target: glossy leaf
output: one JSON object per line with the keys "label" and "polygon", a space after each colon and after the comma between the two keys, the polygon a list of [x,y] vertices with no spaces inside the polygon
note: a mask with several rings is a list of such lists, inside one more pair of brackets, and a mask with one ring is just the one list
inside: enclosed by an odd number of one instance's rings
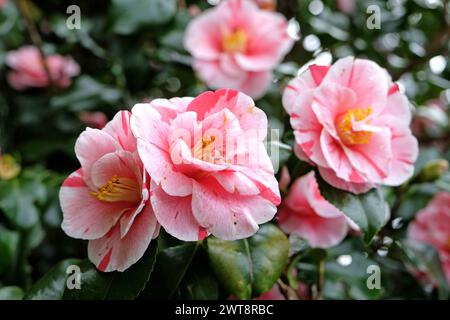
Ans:
{"label": "glossy leaf", "polygon": [[181,299],[196,300],[217,300],[219,297],[219,286],[216,278],[209,266],[206,253],[202,251],[197,253],[188,271],[181,284]]}
{"label": "glossy leaf", "polygon": [[289,248],[289,243],[287,238],[278,228],[271,224],[267,224],[260,227],[260,230],[253,236],[247,239],[232,241],[225,241],[212,237],[207,240],[208,253],[211,266],[222,285],[227,291],[240,299],[249,299],[270,290],[276,281],[280,276],[282,271],[287,264]]}
{"label": "glossy leaf", "polygon": [[329,185],[321,179],[318,179],[321,193],[325,198],[327,200],[338,208],[358,225],[364,233],[364,240],[366,244],[369,244],[373,238],[386,222],[387,208],[382,192],[378,189],[373,189],[363,194],[357,195],[352,193],[337,189]]}
{"label": "glossy leaf", "polygon": [[64,293],[66,289],[66,279],[67,277],[66,272],[67,268],[71,265],[79,265],[82,261],[75,259],[68,259],[61,262],[56,265],[47,273],[31,287],[29,291],[25,294],[24,299],[29,300],[59,300],[63,298]]}
{"label": "glossy leaf", "polygon": [[173,297],[181,284],[193,260],[199,245],[195,243],[187,243],[182,245],[167,248],[160,251],[157,256],[154,271],[141,297],[148,298],[168,299]]}
{"label": "glossy leaf", "polygon": [[[103,273],[97,270],[93,264],[87,260],[76,260],[72,259],[66,260],[60,263],[35,284],[25,296],[26,299],[80,299],[84,300],[93,299],[134,299],[144,287],[149,278],[153,268],[157,251],[157,246],[156,242],[152,242],[143,257],[134,265],[124,272]],[[69,289],[66,283],[73,283],[76,271],[72,270],[66,274],[67,268],[71,265],[78,266],[80,270],[80,289],[75,288]]]}

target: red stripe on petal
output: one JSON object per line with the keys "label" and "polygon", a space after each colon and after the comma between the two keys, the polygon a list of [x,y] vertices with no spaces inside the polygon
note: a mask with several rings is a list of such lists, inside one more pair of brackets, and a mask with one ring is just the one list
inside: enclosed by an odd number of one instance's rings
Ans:
{"label": "red stripe on petal", "polygon": [[326,75],[330,67],[331,66],[323,66],[315,65],[311,65],[309,68],[309,70],[316,84],[316,85],[320,85],[323,79]]}
{"label": "red stripe on petal", "polygon": [[238,95],[238,91],[229,89],[226,92],[226,102],[230,102],[234,100],[237,96]]}
{"label": "red stripe on petal", "polygon": [[253,182],[260,192],[260,196],[269,201],[276,206],[277,206],[281,203],[281,199],[280,196],[275,193],[267,186],[260,182],[255,180]]}
{"label": "red stripe on petal", "polygon": [[287,89],[294,91],[298,93],[299,93],[299,89],[296,87],[292,85],[287,85],[286,88]]}
{"label": "red stripe on petal", "polygon": [[393,94],[399,91],[399,85],[397,83],[393,83],[395,84],[391,86],[388,91],[388,96]]}
{"label": "red stripe on petal", "polygon": [[412,165],[415,164],[411,161],[407,159],[397,159],[397,161],[401,162],[408,165]]}
{"label": "red stripe on petal", "polygon": [[128,135],[129,130],[128,127],[129,119],[128,121],[128,116],[129,116],[127,111],[125,111],[121,113],[122,127],[125,134]]}
{"label": "red stripe on petal", "polygon": [[112,253],[112,247],[106,254],[103,258],[98,267],[99,270],[103,272],[105,271],[108,266],[109,265]]}
{"label": "red stripe on petal", "polygon": [[364,183],[366,182],[354,168],[353,167],[351,174],[349,178],[351,182],[356,183]]}
{"label": "red stripe on petal", "polygon": [[198,234],[198,240],[200,241],[207,237],[208,233],[206,229],[202,227],[199,227]]}

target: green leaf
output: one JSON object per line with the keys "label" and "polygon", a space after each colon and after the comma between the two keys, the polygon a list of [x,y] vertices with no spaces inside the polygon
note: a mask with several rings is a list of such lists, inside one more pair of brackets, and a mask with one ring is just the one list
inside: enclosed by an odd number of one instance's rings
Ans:
{"label": "green leaf", "polygon": [[352,193],[337,189],[329,185],[320,178],[318,180],[321,193],[325,198],[327,200],[339,209],[357,224],[364,233],[364,242],[369,245],[373,238],[384,225],[386,221],[386,213],[387,207],[382,193],[380,189],[373,189],[363,194],[357,195]]}
{"label": "green leaf", "polygon": [[428,275],[433,283],[437,284],[439,289],[439,299],[447,300],[450,296],[450,289],[445,275],[443,271],[439,255],[435,248],[430,245],[409,239],[403,242],[404,253],[407,259],[414,267]]}
{"label": "green leaf", "polygon": [[147,298],[169,299],[173,297],[183,280],[193,260],[198,248],[199,244],[195,243],[187,243],[182,245],[167,248],[160,251],[156,259],[155,268],[145,289],[141,296]]}
{"label": "green leaf", "polygon": [[15,231],[11,231],[7,229],[0,225],[0,274],[7,268],[13,266],[16,260],[17,253],[17,249],[19,244],[19,233]]}
{"label": "green leaf", "polygon": [[[4,181],[0,181],[0,207],[4,212],[7,218],[17,227],[25,229],[31,227],[37,223],[39,218],[39,213],[35,205],[36,196],[35,191],[30,188],[26,188],[26,185],[17,178],[16,179]],[[31,193],[24,192],[28,189]]]}
{"label": "green leaf", "polygon": [[145,254],[137,263],[124,272],[103,273],[98,271],[92,264],[87,261],[81,266],[82,276],[81,280],[82,284],[81,290],[74,290],[66,291],[63,299],[133,299],[144,289],[145,285],[149,279],[154,266],[157,249],[157,242],[153,241],[150,245]]}
{"label": "green leaf", "polygon": [[325,298],[332,299],[380,299],[384,293],[383,284],[378,290],[377,288],[369,289],[367,285],[367,280],[370,275],[367,271],[369,266],[378,266],[378,264],[361,253],[357,252],[348,253],[348,255],[351,259],[349,265],[343,265],[334,260],[327,262],[325,266],[325,276],[324,291]]}
{"label": "green leaf", "polygon": [[59,95],[51,98],[50,105],[55,109],[68,109],[72,111],[80,111],[95,108],[106,104],[111,105],[117,102],[121,97],[121,92],[114,88],[101,83],[90,77],[85,75],[78,77],[71,89],[65,91]]}
{"label": "green leaf", "polygon": [[[124,272],[119,272],[103,273],[97,270],[93,264],[87,260],[76,260],[72,259],[66,260],[60,263],[36,283],[32,287],[25,297],[27,299],[66,299],[70,300],[107,299],[134,299],[142,291],[152,272],[157,250],[157,242],[153,241],[150,245],[143,257],[135,264]],[[74,273],[66,274],[67,267],[71,265],[75,265],[79,267],[81,272],[81,289],[68,289],[66,283],[71,275],[73,278]]]}
{"label": "green leaf", "polygon": [[176,0],[113,0],[110,15],[113,21],[112,28],[115,33],[126,35],[132,34],[143,27],[161,25],[173,18],[176,12]]}
{"label": "green leaf", "polygon": [[249,299],[254,296],[258,296],[265,292],[269,291],[280,276],[288,260],[289,242],[285,235],[275,226],[271,224],[264,224],[255,235],[247,239],[232,241],[225,241],[212,237],[207,240],[208,253],[211,266],[222,285],[227,291],[240,299]]}
{"label": "green leaf", "polygon": [[79,265],[82,261],[75,259],[68,259],[59,263],[55,266],[39,280],[31,287],[29,291],[25,294],[24,299],[29,300],[60,300],[63,296],[66,289],[66,272],[67,268],[71,265]]}
{"label": "green leaf", "polygon": [[23,292],[21,288],[20,287],[10,286],[8,287],[6,287],[0,288],[0,300],[21,300],[23,296]]}
{"label": "green leaf", "polygon": [[196,300],[217,300],[219,297],[219,286],[217,280],[209,267],[206,253],[202,251],[202,252],[196,255],[193,262],[185,276],[181,285],[181,299]]}

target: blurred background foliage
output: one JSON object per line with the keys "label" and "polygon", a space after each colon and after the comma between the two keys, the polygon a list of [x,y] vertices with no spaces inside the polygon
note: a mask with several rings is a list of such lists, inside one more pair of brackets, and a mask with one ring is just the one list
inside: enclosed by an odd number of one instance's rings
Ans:
{"label": "blurred background foliage", "polygon": [[[82,122],[84,112],[103,112],[110,120],[117,110],[131,108],[135,103],[159,97],[194,96],[208,88],[196,78],[191,68],[191,58],[183,48],[182,39],[187,24],[196,14],[219,1],[161,0],[100,0],[96,1],[24,0],[43,42],[42,50],[47,54],[71,55],[81,66],[81,73],[68,89],[35,89],[17,91],[10,87],[6,79],[8,68],[4,62],[7,52],[31,43],[24,21],[13,0],[6,0],[0,11],[0,147],[4,168],[14,169],[18,173],[0,180],[0,298],[19,298],[56,263],[67,258],[81,259],[86,257],[86,244],[65,236],[60,228],[61,216],[58,201],[58,189],[64,177],[78,167],[73,148],[75,140],[87,124]],[[414,107],[413,130],[420,142],[421,152],[415,176],[408,184],[397,189],[385,189],[385,196],[392,208],[390,220],[369,246],[364,246],[359,236],[351,235],[340,245],[327,251],[309,248],[299,239],[291,239],[291,256],[301,251],[300,259],[291,259],[289,268],[297,270],[296,275],[283,274],[280,282],[304,288],[298,295],[303,298],[322,296],[331,299],[428,298],[445,297],[447,288],[441,281],[439,286],[424,286],[409,273],[410,266],[424,265],[432,269],[439,265],[438,259],[429,249],[409,246],[403,241],[407,224],[438,190],[450,190],[449,160],[450,42],[450,3],[444,0],[335,1],[323,0],[278,0],[276,9],[290,19],[289,33],[298,39],[292,51],[277,69],[270,90],[257,103],[269,116],[270,126],[281,130],[282,143],[293,145],[293,135],[281,103],[281,92],[287,81],[297,74],[299,68],[311,63],[328,64],[339,58],[352,55],[373,60],[388,70],[395,80],[399,81]],[[197,248],[163,235],[158,242],[159,252],[155,266],[150,262],[155,273],[150,279],[166,282],[158,286],[167,289],[156,292],[146,287],[140,297],[191,298],[226,298],[231,290],[224,287],[220,274],[222,266],[200,271],[204,266],[206,247]],[[376,263],[382,270],[382,290],[368,290],[366,284],[366,266]],[[184,270],[173,284],[157,276],[162,272],[159,261],[169,261]],[[67,7],[73,3],[81,7],[81,29],[66,28]],[[371,5],[377,5],[381,14],[381,29],[369,29],[366,23],[371,14],[366,9]],[[281,156],[282,163],[298,170],[298,161],[289,151]],[[34,287],[29,295],[39,297],[39,288]],[[106,281],[114,281],[97,271],[96,275]],[[83,272],[96,272],[88,263]],[[249,298],[256,293],[242,293],[241,297]],[[325,269],[325,279],[321,278],[320,265]],[[60,265],[53,272],[65,272]],[[13,155],[7,164],[6,154]],[[143,288],[130,295],[134,298]]]}

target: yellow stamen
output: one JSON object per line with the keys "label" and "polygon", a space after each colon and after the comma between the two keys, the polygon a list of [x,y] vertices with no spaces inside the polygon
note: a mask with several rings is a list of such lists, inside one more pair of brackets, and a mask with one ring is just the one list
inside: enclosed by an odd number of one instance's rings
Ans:
{"label": "yellow stamen", "polygon": [[90,194],[98,199],[102,201],[113,202],[121,201],[134,202],[140,201],[141,198],[139,185],[136,181],[128,178],[113,176],[107,183],[97,189],[97,192],[92,191]]}
{"label": "yellow stamen", "polygon": [[230,53],[240,52],[244,52],[246,48],[248,37],[245,31],[241,30],[242,29],[238,29],[235,31],[224,35],[224,36],[222,40],[222,46],[224,51]]}
{"label": "yellow stamen", "polygon": [[348,110],[346,113],[338,117],[336,123],[337,133],[341,140],[344,144],[349,145],[368,144],[370,140],[372,133],[368,131],[355,131],[353,127],[354,122],[359,122],[364,120],[372,113],[372,109],[370,107],[366,109],[360,109],[360,108]]}
{"label": "yellow stamen", "polygon": [[215,136],[211,136],[209,137],[203,137],[203,139],[198,141],[195,145],[193,149],[193,154],[195,158],[207,161],[209,160],[213,150],[214,146],[214,142],[216,138]]}

